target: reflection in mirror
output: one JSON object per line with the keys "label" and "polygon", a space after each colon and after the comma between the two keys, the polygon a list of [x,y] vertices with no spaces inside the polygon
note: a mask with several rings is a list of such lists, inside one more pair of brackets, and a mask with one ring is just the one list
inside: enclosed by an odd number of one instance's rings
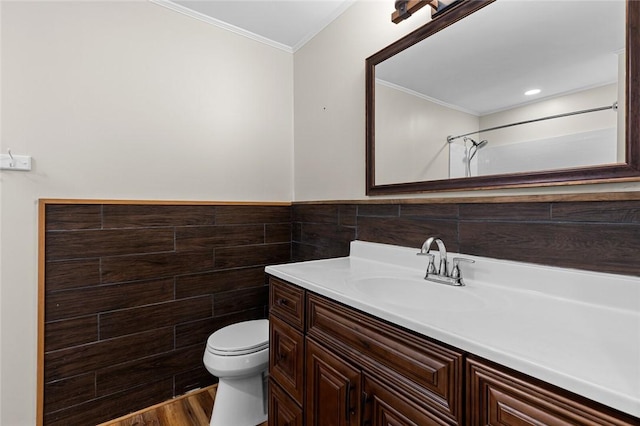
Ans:
{"label": "reflection in mirror", "polygon": [[[598,2],[529,2],[501,0],[469,16],[462,22],[436,34],[376,66],[376,123],[378,156],[376,182],[387,183],[578,167],[617,162],[617,113],[610,107],[618,101],[618,81],[624,82],[625,10],[623,1],[610,1],[605,9]],[[601,107],[607,106],[607,110],[528,123],[530,120]],[[480,150],[477,144],[482,140],[490,141]],[[505,130],[481,131],[506,125]]]}
{"label": "reflection in mirror", "polygon": [[[437,23],[439,18],[424,26],[436,28],[424,40],[401,49],[393,45],[367,60],[375,69],[368,70],[368,89],[376,95],[368,97],[370,118],[368,125],[369,161],[368,190],[374,194],[377,187],[389,186],[387,193],[424,189],[440,189],[493,186],[484,176],[501,178],[500,186],[527,184],[527,175],[549,174],[548,183],[574,180],[592,169],[612,166],[638,176],[638,170],[628,170],[638,160],[626,157],[627,142],[625,114],[626,94],[633,89],[626,87],[626,1],[614,0],[603,4],[599,2],[552,1],[547,2],[498,0],[470,14],[476,6],[463,4],[455,8],[464,19],[452,18],[446,23]],[[406,183],[413,186],[393,191],[392,187]],[[562,177],[557,171],[570,173]],[[436,184],[446,179],[451,183]]]}

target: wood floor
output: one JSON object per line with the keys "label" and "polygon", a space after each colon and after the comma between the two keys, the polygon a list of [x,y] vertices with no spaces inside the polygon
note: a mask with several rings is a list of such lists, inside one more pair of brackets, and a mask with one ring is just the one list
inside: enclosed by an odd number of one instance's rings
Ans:
{"label": "wood floor", "polygon": [[[217,384],[209,387],[196,391],[187,394],[148,408],[119,418],[99,425],[97,426],[208,426],[215,398]],[[267,426],[266,422],[258,426]]]}

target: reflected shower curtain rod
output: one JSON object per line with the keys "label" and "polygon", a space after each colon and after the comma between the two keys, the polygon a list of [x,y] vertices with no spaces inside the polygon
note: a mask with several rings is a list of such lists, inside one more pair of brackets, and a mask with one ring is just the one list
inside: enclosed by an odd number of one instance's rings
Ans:
{"label": "reflected shower curtain rod", "polygon": [[614,102],[612,105],[589,109],[554,115],[535,119],[512,123],[467,133],[455,136],[447,136],[447,142],[450,143],[456,139],[478,133],[501,129],[535,122],[581,114],[594,112],[612,109],[617,111],[618,103]]}

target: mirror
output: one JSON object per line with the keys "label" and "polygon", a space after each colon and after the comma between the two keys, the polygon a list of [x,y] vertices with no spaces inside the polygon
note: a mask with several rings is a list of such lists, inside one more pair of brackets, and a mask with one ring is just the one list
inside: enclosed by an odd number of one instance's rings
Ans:
{"label": "mirror", "polygon": [[[485,1],[462,0],[422,27],[368,58],[366,62],[366,135],[367,195],[453,190],[535,186],[636,180],[640,179],[640,128],[637,118],[640,112],[640,33],[640,2],[619,0],[602,2],[489,0]],[[541,90],[525,96],[525,90]]]}

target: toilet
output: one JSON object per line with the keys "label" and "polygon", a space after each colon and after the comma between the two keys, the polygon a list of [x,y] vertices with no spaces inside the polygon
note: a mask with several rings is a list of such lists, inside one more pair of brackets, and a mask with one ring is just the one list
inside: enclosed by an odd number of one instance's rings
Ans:
{"label": "toilet", "polygon": [[267,319],[240,322],[227,326],[213,333],[208,338],[203,360],[206,369],[219,379],[210,426],[255,426],[267,420],[267,376],[269,357],[269,324]]}

